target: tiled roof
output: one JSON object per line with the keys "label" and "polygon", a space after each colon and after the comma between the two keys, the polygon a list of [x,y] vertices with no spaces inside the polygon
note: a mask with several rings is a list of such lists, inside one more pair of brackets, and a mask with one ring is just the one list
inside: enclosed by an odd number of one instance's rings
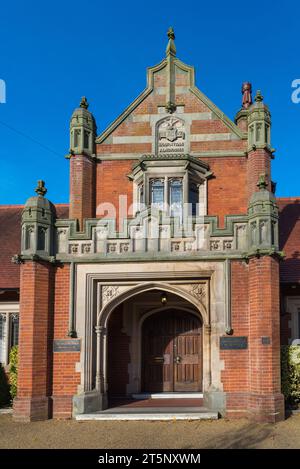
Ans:
{"label": "tiled roof", "polygon": [[[19,266],[11,262],[12,256],[20,253],[21,223],[21,218],[23,207],[22,205],[0,205],[0,289],[10,289],[19,288],[20,277],[19,272]],[[58,218],[68,218],[68,205],[64,204],[57,204],[56,209]]]}
{"label": "tiled roof", "polygon": [[280,272],[281,282],[286,283],[300,283],[300,197],[295,197],[291,198],[277,198],[277,202],[279,209],[280,216],[279,221],[279,231],[280,249],[284,251],[286,257],[280,264]]}

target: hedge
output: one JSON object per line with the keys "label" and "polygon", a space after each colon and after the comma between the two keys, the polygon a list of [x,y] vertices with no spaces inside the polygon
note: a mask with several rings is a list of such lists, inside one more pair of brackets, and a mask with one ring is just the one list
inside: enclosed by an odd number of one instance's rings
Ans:
{"label": "hedge", "polygon": [[300,345],[290,345],[288,346],[281,346],[281,388],[285,398],[286,402],[292,405],[299,405],[300,401]]}
{"label": "hedge", "polygon": [[9,373],[10,393],[12,401],[16,396],[17,394],[17,382],[18,362],[18,346],[13,346],[11,349],[9,357],[9,365],[10,363]]}

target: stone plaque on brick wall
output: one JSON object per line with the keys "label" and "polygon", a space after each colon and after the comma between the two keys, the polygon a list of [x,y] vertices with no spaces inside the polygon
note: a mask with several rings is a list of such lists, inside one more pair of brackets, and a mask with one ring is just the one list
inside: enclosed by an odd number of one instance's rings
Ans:
{"label": "stone plaque on brick wall", "polygon": [[79,352],[80,350],[80,340],[78,339],[65,339],[61,340],[54,340],[53,343],[53,352]]}
{"label": "stone plaque on brick wall", "polygon": [[184,123],[182,120],[173,116],[167,118],[160,123],[157,130],[157,153],[162,155],[165,154],[181,154],[185,153],[185,141],[186,137],[185,132]]}
{"label": "stone plaque on brick wall", "polygon": [[223,350],[234,350],[247,349],[248,347],[248,338],[245,336],[241,336],[239,337],[220,337],[220,349]]}

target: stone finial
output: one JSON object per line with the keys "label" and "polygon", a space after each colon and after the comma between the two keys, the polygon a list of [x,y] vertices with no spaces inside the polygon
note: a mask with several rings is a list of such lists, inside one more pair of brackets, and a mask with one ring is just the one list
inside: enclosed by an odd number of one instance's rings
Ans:
{"label": "stone finial", "polygon": [[169,39],[168,46],[167,44],[166,54],[167,56],[171,54],[171,55],[176,56],[176,49],[174,41],[175,39],[175,35],[174,30],[171,26],[168,30],[167,35]]}
{"label": "stone finial", "polygon": [[259,177],[257,185],[258,186],[260,190],[265,190],[267,187],[268,186],[266,174],[261,174]]}
{"label": "stone finial", "polygon": [[250,82],[244,82],[242,85],[242,108],[244,109],[248,109],[252,103],[252,86]]}
{"label": "stone finial", "polygon": [[84,95],[81,99],[80,106],[81,108],[88,109],[89,105],[88,101],[87,103],[87,99]]}
{"label": "stone finial", "polygon": [[45,187],[45,182],[42,180],[38,180],[38,185],[36,189],[35,190],[36,193],[40,196],[44,197],[47,192],[47,189]]}
{"label": "stone finial", "polygon": [[169,27],[168,32],[167,31],[168,38],[173,40],[175,39],[175,35],[173,27]]}
{"label": "stone finial", "polygon": [[262,102],[264,98],[263,97],[260,90],[257,90],[255,98],[255,100],[257,103]]}

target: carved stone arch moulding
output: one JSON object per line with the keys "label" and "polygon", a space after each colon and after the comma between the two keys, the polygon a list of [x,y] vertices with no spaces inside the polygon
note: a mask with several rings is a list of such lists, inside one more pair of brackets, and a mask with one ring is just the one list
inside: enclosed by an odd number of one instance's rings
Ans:
{"label": "carved stone arch moulding", "polygon": [[97,318],[97,325],[105,325],[111,313],[119,304],[136,295],[151,290],[160,289],[177,295],[184,299],[198,308],[202,317],[204,325],[210,325],[209,310],[209,293],[208,280],[201,282],[191,282],[187,283],[171,282],[148,282],[136,283],[128,285],[116,284],[100,284],[100,289],[99,308]]}

